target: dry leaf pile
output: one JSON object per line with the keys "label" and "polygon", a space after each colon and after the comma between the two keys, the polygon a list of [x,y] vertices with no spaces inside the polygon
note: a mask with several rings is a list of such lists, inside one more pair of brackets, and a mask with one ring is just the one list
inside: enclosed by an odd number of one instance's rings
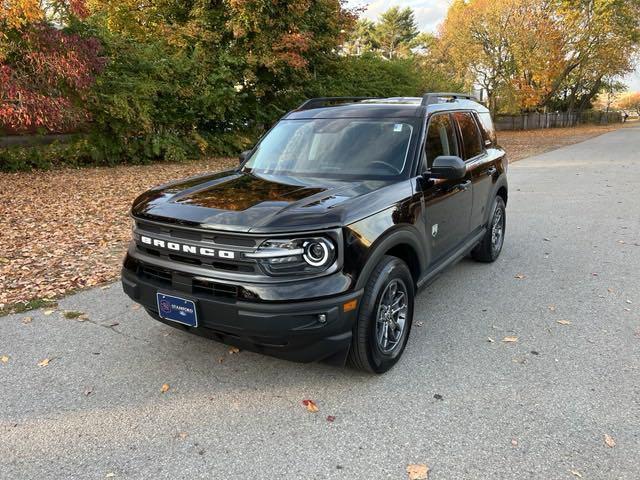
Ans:
{"label": "dry leaf pile", "polygon": [[587,125],[574,128],[559,128],[535,130],[523,131],[498,131],[498,140],[501,146],[506,149],[510,163],[518,160],[575,143],[580,142],[593,137],[621,127],[622,124],[602,126],[596,125]]}
{"label": "dry leaf pile", "polygon": [[111,168],[66,169],[44,172],[0,173],[0,242],[3,247],[0,253],[0,307],[39,298],[54,298],[80,288],[88,287],[117,278],[131,233],[131,223],[128,215],[131,204],[138,194],[153,186],[202,172],[215,171],[231,167],[238,162],[234,159],[212,159],[207,161],[184,164],[158,164],[150,166],[122,166]]}

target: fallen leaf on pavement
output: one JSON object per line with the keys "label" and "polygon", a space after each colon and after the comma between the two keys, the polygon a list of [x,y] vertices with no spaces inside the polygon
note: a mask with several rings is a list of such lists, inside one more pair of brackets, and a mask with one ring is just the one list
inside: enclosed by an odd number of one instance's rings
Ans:
{"label": "fallen leaf on pavement", "polygon": [[555,312],[556,310],[556,306],[554,305],[549,305],[548,308],[550,311]]}
{"label": "fallen leaf on pavement", "polygon": [[487,337],[487,341],[490,343],[494,343],[494,339],[490,337]]}
{"label": "fallen leaf on pavement", "polygon": [[557,320],[557,323],[563,325],[570,325],[572,324],[571,321],[565,320]]}
{"label": "fallen leaf on pavement", "polygon": [[229,354],[236,354],[240,352],[240,349],[236,347],[230,347],[228,351]]}
{"label": "fallen leaf on pavement", "polygon": [[429,469],[426,464],[409,464],[406,468],[409,480],[428,480],[428,475]]}
{"label": "fallen leaf on pavement", "polygon": [[526,275],[522,274],[523,273],[519,273],[515,275],[514,278],[518,279],[522,279],[526,278]]}
{"label": "fallen leaf on pavement", "polygon": [[131,307],[132,310],[137,310],[141,308],[141,305],[137,304],[133,304]]}
{"label": "fallen leaf on pavement", "polygon": [[418,327],[422,327],[424,324],[425,323],[421,321],[417,321],[416,323],[415,321],[415,325]]}
{"label": "fallen leaf on pavement", "polygon": [[23,317],[21,320],[22,323],[26,325],[26,324],[30,324],[32,321],[32,317],[28,316],[29,317]]}
{"label": "fallen leaf on pavement", "polygon": [[597,277],[598,275],[598,273],[594,272],[592,272],[591,275]]}
{"label": "fallen leaf on pavement", "polygon": [[604,443],[610,448],[611,448],[615,447],[616,443],[614,439],[610,435],[606,434],[604,434]]}
{"label": "fallen leaf on pavement", "polygon": [[326,420],[329,422],[334,422],[336,418],[335,416],[329,415],[326,418]]}
{"label": "fallen leaf on pavement", "polygon": [[176,435],[181,439],[183,439],[183,440],[187,438],[188,434],[187,432],[180,432]]}
{"label": "fallen leaf on pavement", "polygon": [[511,343],[519,342],[518,341],[518,337],[516,336],[507,336],[503,338],[502,342]]}
{"label": "fallen leaf on pavement", "polygon": [[309,399],[306,399],[302,401],[302,403],[306,408],[308,411],[314,413],[319,411],[318,407],[314,401]]}
{"label": "fallen leaf on pavement", "polygon": [[218,363],[220,363],[220,364],[224,362],[225,358],[223,357],[219,357],[218,359]]}
{"label": "fallen leaf on pavement", "polygon": [[575,476],[579,478],[582,478],[582,474],[576,470],[570,470],[570,473]]}
{"label": "fallen leaf on pavement", "polygon": [[46,316],[48,316],[54,313],[55,311],[55,309],[46,309],[48,310],[44,310],[43,313]]}
{"label": "fallen leaf on pavement", "polygon": [[84,312],[79,311],[75,311],[71,310],[73,311],[64,311],[63,316],[67,319],[78,319],[84,315],[85,315]]}
{"label": "fallen leaf on pavement", "polygon": [[632,301],[628,299],[624,301],[628,304],[632,304]]}
{"label": "fallen leaf on pavement", "polygon": [[105,478],[114,478],[116,476],[114,472],[110,472],[105,475]]}
{"label": "fallen leaf on pavement", "polygon": [[511,445],[515,447],[518,446],[518,440],[514,438],[511,441]]}
{"label": "fallen leaf on pavement", "polygon": [[4,355],[0,357],[0,362],[4,363],[4,364],[8,363],[9,359],[9,357],[5,355]]}
{"label": "fallen leaf on pavement", "polygon": [[85,396],[89,396],[93,394],[93,387],[87,387],[86,389],[85,387],[84,394]]}
{"label": "fallen leaf on pavement", "polygon": [[165,383],[161,386],[161,393],[166,393],[170,388],[169,384]]}
{"label": "fallen leaf on pavement", "polygon": [[49,365],[50,361],[50,359],[48,358],[46,358],[37,363],[37,365],[40,367],[45,367]]}

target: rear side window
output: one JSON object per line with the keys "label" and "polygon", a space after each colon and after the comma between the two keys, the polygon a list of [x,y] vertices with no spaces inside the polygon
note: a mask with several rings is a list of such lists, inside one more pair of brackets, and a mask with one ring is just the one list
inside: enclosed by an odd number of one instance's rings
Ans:
{"label": "rear side window", "polygon": [[495,128],[489,112],[481,112],[477,114],[480,121],[480,125],[484,138],[484,142],[486,146],[492,146],[497,144],[497,140],[496,135]]}
{"label": "rear side window", "polygon": [[462,137],[462,141],[464,152],[464,159],[467,160],[479,155],[483,152],[483,147],[481,141],[480,131],[472,114],[467,112],[460,112],[454,114],[456,120],[459,126]]}
{"label": "rear side window", "polygon": [[442,155],[447,156],[451,155],[458,156],[458,151],[457,144],[451,119],[448,114],[437,114],[431,117],[427,131],[426,146],[427,169],[431,167],[435,158]]}

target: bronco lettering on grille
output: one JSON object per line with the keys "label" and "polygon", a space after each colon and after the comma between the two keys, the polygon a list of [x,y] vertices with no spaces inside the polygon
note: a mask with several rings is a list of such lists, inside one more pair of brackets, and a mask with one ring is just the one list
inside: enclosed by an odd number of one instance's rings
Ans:
{"label": "bronco lettering on grille", "polygon": [[174,251],[210,257],[215,257],[227,259],[235,259],[235,252],[232,251],[218,250],[212,248],[189,245],[152,238],[147,236],[141,235],[140,238],[142,243],[150,246],[162,248]]}

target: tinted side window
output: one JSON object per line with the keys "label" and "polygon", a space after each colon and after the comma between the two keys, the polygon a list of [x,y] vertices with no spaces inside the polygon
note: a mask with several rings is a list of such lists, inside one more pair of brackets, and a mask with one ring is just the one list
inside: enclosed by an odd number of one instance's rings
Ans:
{"label": "tinted side window", "polygon": [[439,156],[444,155],[458,155],[457,144],[451,119],[448,114],[438,114],[431,117],[427,131],[426,142],[426,150],[427,168],[431,168],[434,159]]}
{"label": "tinted side window", "polygon": [[483,135],[485,141],[485,145],[496,145],[497,143],[495,129],[490,113],[486,112],[482,112],[477,114],[480,121],[480,125]]}
{"label": "tinted side window", "polygon": [[464,113],[455,113],[454,116],[460,128],[462,138],[462,142],[464,150],[464,159],[466,160],[474,157],[482,153],[483,149],[479,130],[475,120],[472,114],[466,112]]}

